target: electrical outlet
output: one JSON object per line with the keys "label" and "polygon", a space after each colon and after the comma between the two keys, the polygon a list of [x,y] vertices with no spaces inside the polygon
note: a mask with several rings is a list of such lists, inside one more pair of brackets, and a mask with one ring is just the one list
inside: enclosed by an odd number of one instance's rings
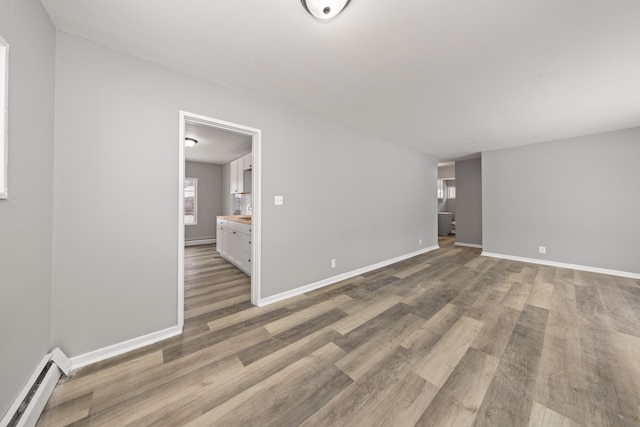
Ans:
{"label": "electrical outlet", "polygon": [[542,254],[546,254],[546,246],[539,246],[539,253]]}
{"label": "electrical outlet", "polygon": [[283,196],[276,196],[275,195],[274,200],[275,205],[283,205]]}
{"label": "electrical outlet", "polygon": [[335,268],[336,266],[336,259],[331,259],[331,268]]}

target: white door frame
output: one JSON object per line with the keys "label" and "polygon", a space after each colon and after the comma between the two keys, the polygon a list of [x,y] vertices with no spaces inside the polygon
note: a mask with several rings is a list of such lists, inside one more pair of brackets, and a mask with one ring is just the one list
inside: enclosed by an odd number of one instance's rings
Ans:
{"label": "white door frame", "polygon": [[180,110],[179,115],[179,139],[178,144],[179,148],[178,181],[178,272],[178,325],[181,330],[184,326],[184,247],[185,243],[184,220],[184,188],[185,166],[185,151],[184,142],[186,121],[194,122],[252,137],[253,168],[252,179],[252,194],[253,198],[252,223],[251,285],[251,302],[256,306],[261,298],[261,211],[261,153],[262,149],[261,130],[212,118]]}

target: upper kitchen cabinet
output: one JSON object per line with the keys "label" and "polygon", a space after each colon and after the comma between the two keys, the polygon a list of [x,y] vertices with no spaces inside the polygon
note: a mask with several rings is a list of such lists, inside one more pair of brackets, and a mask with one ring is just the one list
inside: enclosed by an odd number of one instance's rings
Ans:
{"label": "upper kitchen cabinet", "polygon": [[230,190],[231,194],[243,193],[243,158],[235,160],[230,163]]}
{"label": "upper kitchen cabinet", "polygon": [[242,158],[243,162],[243,169],[246,170],[252,170],[253,166],[253,156],[252,152],[249,152]]}
{"label": "upper kitchen cabinet", "polygon": [[230,162],[230,190],[231,194],[250,192],[250,177],[245,185],[245,171],[252,171],[253,161],[253,157],[251,152],[240,158]]}

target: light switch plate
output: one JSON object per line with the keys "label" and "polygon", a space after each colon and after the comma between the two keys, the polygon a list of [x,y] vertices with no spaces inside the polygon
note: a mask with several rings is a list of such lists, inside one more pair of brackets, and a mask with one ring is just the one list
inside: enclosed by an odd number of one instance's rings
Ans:
{"label": "light switch plate", "polygon": [[277,205],[283,205],[283,196],[275,196],[274,201],[276,206]]}

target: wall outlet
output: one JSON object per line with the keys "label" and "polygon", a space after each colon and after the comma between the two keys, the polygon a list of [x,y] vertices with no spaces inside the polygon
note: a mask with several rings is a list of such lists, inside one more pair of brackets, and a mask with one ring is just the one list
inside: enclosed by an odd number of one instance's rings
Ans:
{"label": "wall outlet", "polygon": [[542,254],[546,254],[546,246],[539,246],[539,253]]}
{"label": "wall outlet", "polygon": [[421,247],[422,243],[422,239],[419,239],[419,244]]}
{"label": "wall outlet", "polygon": [[335,268],[336,266],[336,259],[331,259],[331,268]]}
{"label": "wall outlet", "polygon": [[275,205],[283,205],[283,196],[276,196],[275,195],[274,200]]}

